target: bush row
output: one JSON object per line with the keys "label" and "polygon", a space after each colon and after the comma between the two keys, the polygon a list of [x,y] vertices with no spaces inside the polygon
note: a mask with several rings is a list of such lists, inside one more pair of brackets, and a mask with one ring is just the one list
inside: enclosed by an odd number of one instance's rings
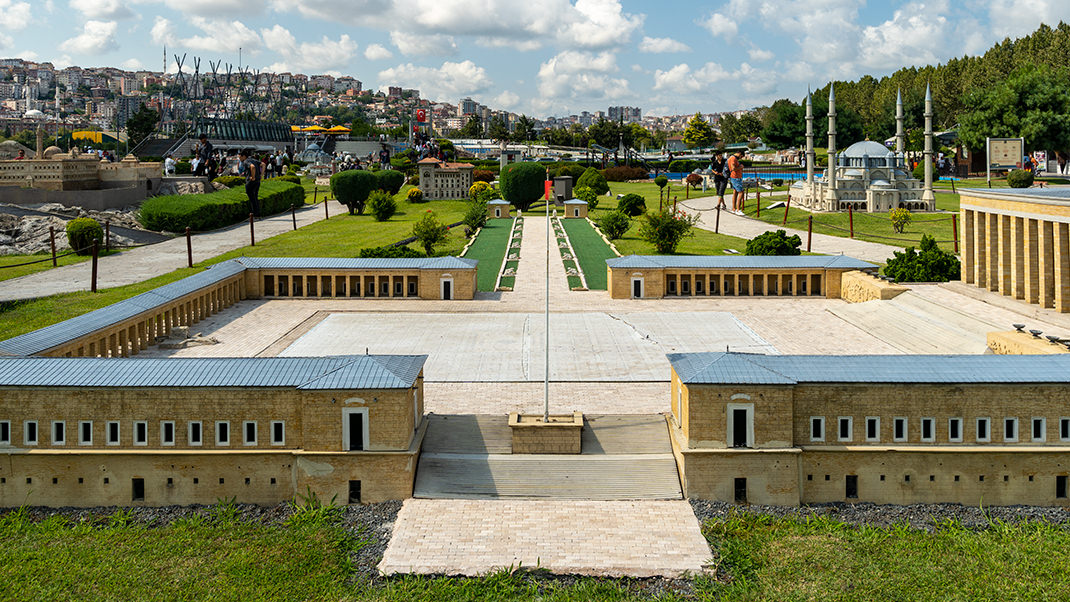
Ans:
{"label": "bush row", "polygon": [[[158,231],[181,232],[188,226],[195,231],[211,230],[229,225],[245,219],[251,211],[244,188],[240,187],[204,194],[158,196],[148,199],[143,203],[139,212],[139,220],[144,228]],[[275,179],[262,181],[259,194],[262,215],[270,215],[289,209],[291,205],[301,206],[304,202],[304,190],[300,185]]]}

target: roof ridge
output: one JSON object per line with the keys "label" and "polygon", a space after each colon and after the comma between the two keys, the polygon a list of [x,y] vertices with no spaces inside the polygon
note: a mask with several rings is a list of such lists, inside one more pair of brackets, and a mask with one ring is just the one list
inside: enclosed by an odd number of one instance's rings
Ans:
{"label": "roof ridge", "polygon": [[[798,383],[798,378],[784,373],[760,362],[753,361],[753,358],[760,357],[765,358],[774,357],[768,354],[735,353],[734,355],[739,356],[746,361],[754,365],[788,380]],[[733,352],[726,352],[727,355]]]}

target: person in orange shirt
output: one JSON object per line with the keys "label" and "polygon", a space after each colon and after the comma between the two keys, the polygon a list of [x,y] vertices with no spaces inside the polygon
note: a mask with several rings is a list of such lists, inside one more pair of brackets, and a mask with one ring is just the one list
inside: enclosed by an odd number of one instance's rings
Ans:
{"label": "person in orange shirt", "polygon": [[742,179],[743,173],[743,167],[741,162],[745,152],[741,149],[728,158],[727,165],[729,173],[729,183],[733,190],[733,199],[732,212],[743,216],[744,190]]}

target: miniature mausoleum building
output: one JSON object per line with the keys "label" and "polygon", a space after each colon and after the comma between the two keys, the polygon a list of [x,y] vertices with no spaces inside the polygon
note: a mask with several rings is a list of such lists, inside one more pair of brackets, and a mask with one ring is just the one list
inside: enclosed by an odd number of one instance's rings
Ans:
{"label": "miniature mausoleum building", "polygon": [[510,218],[510,204],[502,199],[494,199],[487,203],[487,216],[489,219]]}

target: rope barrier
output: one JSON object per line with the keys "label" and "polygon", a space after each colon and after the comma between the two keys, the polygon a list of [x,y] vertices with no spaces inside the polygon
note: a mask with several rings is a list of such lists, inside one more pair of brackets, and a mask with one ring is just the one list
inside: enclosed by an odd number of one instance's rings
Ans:
{"label": "rope barrier", "polygon": [[[0,266],[0,269],[19,267],[45,262],[51,262],[52,260],[51,254],[49,256],[43,259],[29,262]],[[91,246],[77,251],[70,251],[66,253],[56,255],[56,259],[78,253],[80,251],[85,251],[91,249]]]}

